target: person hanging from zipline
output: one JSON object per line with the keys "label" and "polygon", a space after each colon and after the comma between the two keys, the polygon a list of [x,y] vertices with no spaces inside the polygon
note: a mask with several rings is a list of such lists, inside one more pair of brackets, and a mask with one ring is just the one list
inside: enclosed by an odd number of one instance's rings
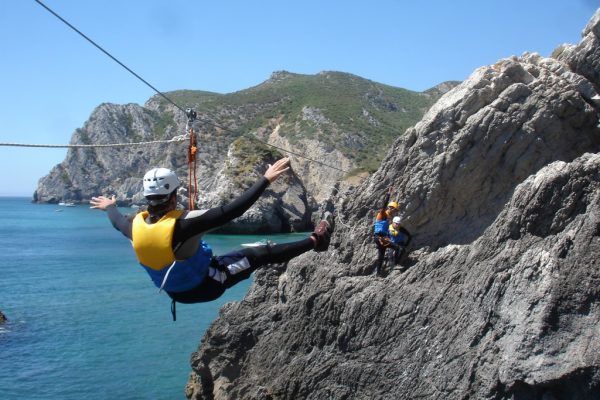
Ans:
{"label": "person hanging from zipline", "polygon": [[394,201],[390,202],[390,197],[393,189],[390,186],[383,200],[379,211],[376,216],[374,227],[374,241],[378,251],[378,256],[376,264],[376,271],[377,275],[382,275],[383,271],[382,270],[386,250],[391,246],[391,241],[389,235],[390,219],[396,215],[398,211],[398,203]]}
{"label": "person hanging from zipline", "polygon": [[293,258],[310,250],[322,252],[327,250],[334,227],[332,214],[327,212],[309,237],[296,242],[247,248],[230,252],[220,256],[214,256],[209,245],[201,239],[202,235],[213,229],[223,225],[240,216],[254,204],[269,185],[289,169],[289,158],[282,158],[271,165],[260,179],[237,199],[226,205],[210,209],[185,212],[177,209],[177,191],[179,180],[174,172],[165,168],[155,168],[147,172],[143,179],[144,194],[149,208],[131,219],[118,211],[115,197],[98,196],[91,199],[91,208],[105,210],[113,226],[131,241],[139,262],[148,273],[155,285],[168,294],[172,300],[173,319],[175,319],[175,302],[188,303],[208,302],[217,299],[229,288],[249,277],[254,270],[266,264],[287,262]]}

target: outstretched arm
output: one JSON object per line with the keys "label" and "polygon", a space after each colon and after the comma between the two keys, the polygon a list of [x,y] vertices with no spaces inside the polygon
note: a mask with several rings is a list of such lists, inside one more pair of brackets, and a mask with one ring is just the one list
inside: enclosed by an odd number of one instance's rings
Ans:
{"label": "outstretched arm", "polygon": [[376,217],[377,222],[387,218],[387,214],[386,209],[387,209],[387,205],[389,202],[393,187],[390,187],[387,192],[385,196],[379,211]]}
{"label": "outstretched arm", "polygon": [[191,237],[223,225],[240,216],[252,206],[258,199],[270,183],[274,181],[284,173],[289,170],[289,158],[283,158],[269,166],[263,177],[238,198],[230,203],[220,207],[212,208],[198,217],[182,219],[178,220],[172,243],[183,242]]}
{"label": "outstretched arm", "polygon": [[132,238],[132,221],[119,212],[116,206],[116,199],[115,195],[110,198],[103,196],[97,196],[99,197],[94,197],[90,200],[91,208],[94,209],[100,209],[106,211],[109,218],[114,228],[119,230],[122,234],[130,239]]}

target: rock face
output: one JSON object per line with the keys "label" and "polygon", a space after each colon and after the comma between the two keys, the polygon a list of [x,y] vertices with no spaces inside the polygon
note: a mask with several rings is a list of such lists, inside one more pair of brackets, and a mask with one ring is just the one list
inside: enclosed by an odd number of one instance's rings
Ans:
{"label": "rock face", "polygon": [[[250,233],[302,231],[311,228],[313,213],[344,180],[347,172],[359,168],[366,169],[369,164],[383,156],[372,149],[385,148],[408,126],[414,124],[441,95],[457,84],[452,82],[442,84],[425,93],[418,93],[379,84],[348,74],[328,72],[309,77],[280,71],[259,86],[228,95],[203,92],[183,91],[168,93],[176,103],[198,109],[198,119],[195,125],[198,141],[196,182],[200,191],[199,208],[219,206],[233,198],[250,185],[266,170],[266,164],[287,154],[276,149],[291,149],[304,157],[293,157],[294,176],[284,185],[274,186],[248,214],[220,230]],[[72,145],[102,145],[120,143],[153,142],[142,146],[70,148],[65,160],[39,181],[33,201],[56,203],[63,201],[87,203],[92,196],[100,194],[115,194],[121,205],[142,204],[141,179],[146,171],[157,166],[174,169],[187,186],[187,141],[160,143],[185,134],[187,118],[180,110],[156,95],[143,106],[106,104],[99,105],[82,128],[76,130],[71,140]],[[179,192],[181,204],[187,205],[189,194],[184,187]]]}
{"label": "rock face", "polygon": [[[185,392],[190,399],[600,399],[600,151],[600,74],[600,9],[585,29],[580,44],[560,47],[550,59],[532,53],[507,59],[475,71],[469,79],[442,97],[422,120],[396,141],[378,171],[355,189],[342,192],[330,202],[337,212],[336,231],[328,253],[306,253],[285,265],[272,265],[256,272],[253,285],[243,301],[224,306],[192,357],[192,375]],[[405,225],[414,235],[409,256],[383,279],[372,274],[376,254],[371,235],[376,208],[388,187],[394,187]]]}

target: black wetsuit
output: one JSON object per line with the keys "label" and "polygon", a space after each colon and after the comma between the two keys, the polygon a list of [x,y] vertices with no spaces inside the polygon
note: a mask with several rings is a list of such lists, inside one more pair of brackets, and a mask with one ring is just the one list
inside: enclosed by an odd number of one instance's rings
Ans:
{"label": "black wetsuit", "polygon": [[[211,272],[199,285],[189,290],[181,292],[166,291],[174,301],[184,303],[193,303],[211,301],[221,296],[226,289],[249,277],[254,270],[265,264],[286,262],[299,255],[314,248],[314,242],[309,237],[302,240],[290,243],[247,248],[213,257],[211,264]],[[254,204],[269,185],[269,181],[264,176],[238,198],[230,203],[223,206],[210,209],[195,216],[191,213],[178,219],[175,223],[172,242],[172,250],[176,253],[185,242],[191,239],[200,235],[225,224],[240,216]],[[132,240],[132,219],[121,214],[114,205],[107,208],[108,215],[114,227]],[[248,260],[248,267],[242,270],[236,269],[234,273],[226,267],[244,259]]]}
{"label": "black wetsuit", "polygon": [[[394,250],[394,262],[397,266],[400,262],[403,254],[410,243],[412,239],[412,235],[410,233],[405,227],[399,226],[397,230],[400,236],[397,240],[390,234],[391,241],[390,245]],[[391,231],[392,227],[389,228]]]}

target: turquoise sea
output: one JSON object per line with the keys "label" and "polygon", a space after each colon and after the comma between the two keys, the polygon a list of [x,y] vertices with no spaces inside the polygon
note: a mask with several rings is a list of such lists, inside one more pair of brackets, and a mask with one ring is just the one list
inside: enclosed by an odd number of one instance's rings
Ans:
{"label": "turquoise sea", "polygon": [[[58,400],[105,399],[184,399],[184,388],[190,371],[189,360],[211,322],[217,317],[219,309],[224,303],[243,299],[251,280],[235,286],[216,302],[191,305],[177,304],[177,321],[172,321],[169,298],[154,287],[144,271],[137,263],[128,240],[112,227],[104,212],[90,209],[86,206],[66,207],[32,204],[29,198],[0,198],[0,308],[10,321],[0,327],[0,399],[11,400],[29,398]],[[267,237],[260,236],[206,235],[216,254],[239,248],[241,243],[253,242]],[[268,238],[277,242],[296,240],[305,233],[288,235],[272,235]]]}

